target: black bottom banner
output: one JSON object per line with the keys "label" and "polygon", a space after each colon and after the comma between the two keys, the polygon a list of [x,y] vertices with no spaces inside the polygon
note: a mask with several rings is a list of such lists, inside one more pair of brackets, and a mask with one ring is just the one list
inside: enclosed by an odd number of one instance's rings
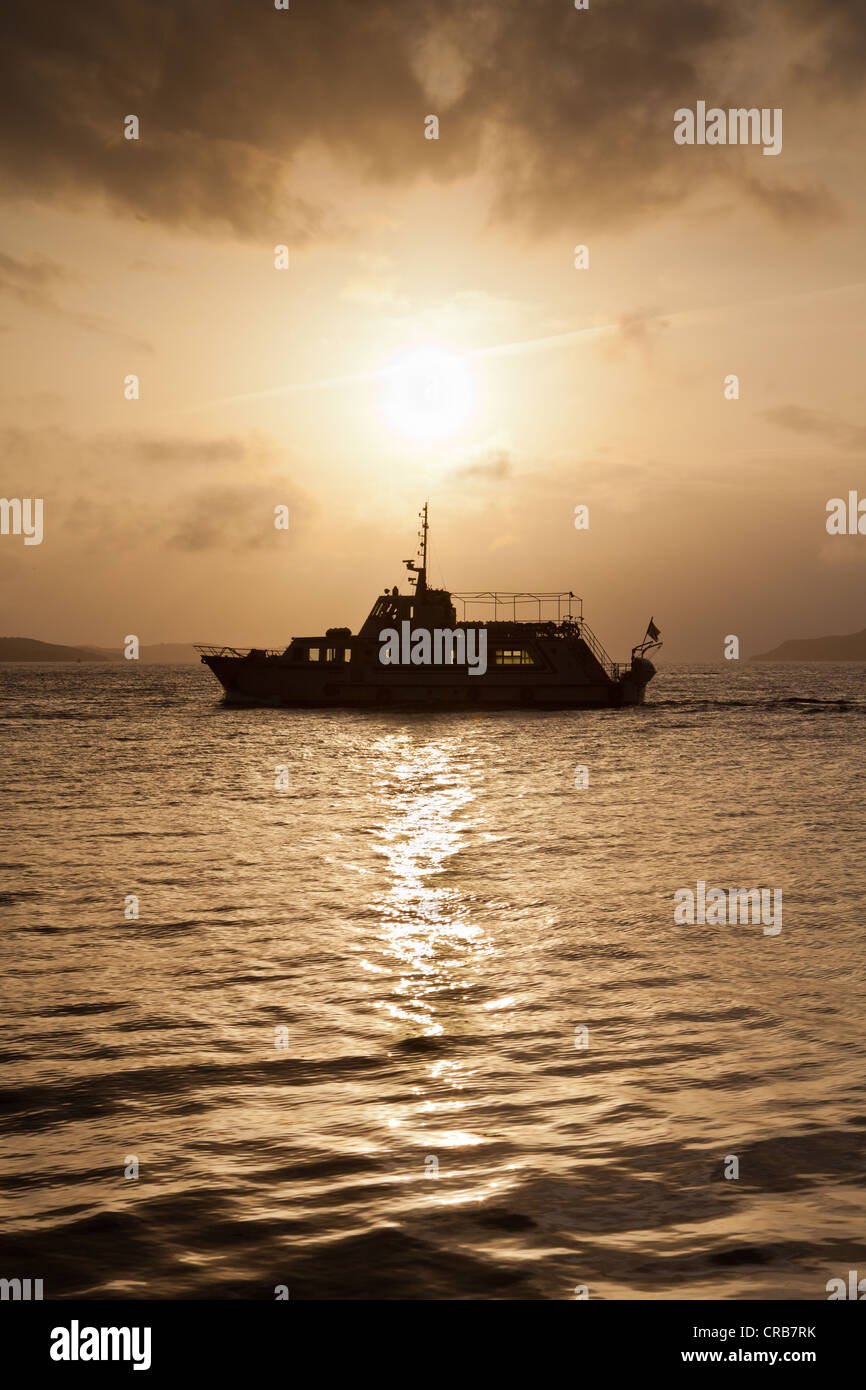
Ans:
{"label": "black bottom banner", "polygon": [[488,1376],[500,1364],[514,1376],[516,1355],[535,1364],[535,1375],[542,1380],[552,1370],[551,1357],[592,1357],[595,1373],[645,1372],[660,1377],[718,1366],[805,1367],[825,1378],[854,1362],[862,1333],[861,1314],[836,1303],[575,1301],[571,1307],[537,1303],[455,1302],[424,1308],[415,1303],[213,1302],[60,1301],[0,1304],[4,1369],[61,1379],[141,1373],[162,1381],[193,1372],[220,1380],[250,1372],[308,1376],[340,1370],[378,1369],[386,1375],[463,1374],[476,1367]]}

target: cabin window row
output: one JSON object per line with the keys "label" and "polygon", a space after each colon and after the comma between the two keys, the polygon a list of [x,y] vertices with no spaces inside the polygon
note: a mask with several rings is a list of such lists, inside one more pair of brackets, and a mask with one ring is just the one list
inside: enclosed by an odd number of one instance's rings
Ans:
{"label": "cabin window row", "polygon": [[316,662],[323,661],[330,662],[347,662],[351,660],[352,653],[350,648],[341,648],[329,647],[325,648],[309,647],[306,652],[307,661]]}
{"label": "cabin window row", "polygon": [[494,653],[494,664],[506,666],[522,666],[534,664],[533,658],[529,650],[525,648],[510,648],[506,649],[496,649]]}
{"label": "cabin window row", "polygon": [[[497,648],[493,654],[494,665],[505,666],[525,666],[535,664],[531,652],[525,648]],[[311,662],[350,662],[352,654],[351,648],[325,647],[327,648],[311,647],[305,650],[302,657]]]}

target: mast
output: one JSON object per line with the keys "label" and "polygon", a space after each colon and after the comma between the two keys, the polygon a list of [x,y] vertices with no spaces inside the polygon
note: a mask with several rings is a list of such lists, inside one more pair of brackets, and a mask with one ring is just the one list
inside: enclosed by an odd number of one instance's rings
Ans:
{"label": "mast", "polygon": [[420,566],[409,560],[404,562],[410,573],[410,583],[414,583],[416,596],[422,596],[426,593],[427,585],[426,571],[427,567],[428,526],[428,509],[429,503],[425,502],[423,511],[418,513],[423,522],[418,534],[421,541],[421,547],[417,553],[422,557]]}
{"label": "mast", "polygon": [[422,545],[421,554],[422,560],[416,593],[420,590],[425,592],[427,585],[426,579],[427,561],[428,529],[428,510],[429,502],[425,501],[423,512],[420,514],[423,519],[420,535],[422,540]]}

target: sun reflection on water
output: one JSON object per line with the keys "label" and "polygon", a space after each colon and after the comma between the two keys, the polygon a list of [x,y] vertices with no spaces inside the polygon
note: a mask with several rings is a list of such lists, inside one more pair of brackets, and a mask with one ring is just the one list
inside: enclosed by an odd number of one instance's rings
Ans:
{"label": "sun reflection on water", "polygon": [[[491,1014],[480,1005],[497,949],[487,924],[490,905],[485,896],[483,862],[492,836],[481,793],[488,773],[464,727],[454,737],[432,738],[405,730],[382,738],[374,745],[376,824],[374,828],[377,890],[369,904],[378,917],[377,948],[368,964],[381,991],[376,1001],[404,1058],[402,1094],[382,1102],[381,1122],[405,1147],[412,1171],[406,1180],[423,1193],[423,1200],[441,1208],[486,1202],[505,1180],[497,1162],[491,1169],[489,1130],[478,1122],[479,1049],[491,1029]],[[443,1162],[441,1181],[427,1182],[428,1164]]]}
{"label": "sun reflection on water", "polygon": [[419,1025],[424,1036],[441,1036],[444,1026],[437,1015],[443,999],[468,986],[485,958],[493,949],[490,939],[473,918],[472,901],[465,888],[453,879],[460,876],[456,858],[480,828],[480,817],[469,812],[476,800],[475,782],[480,774],[457,757],[452,742],[441,738],[417,744],[405,733],[384,737],[373,747],[380,773],[375,787],[386,816],[377,831],[375,852],[383,860],[388,885],[371,905],[381,918],[380,945],[396,981],[389,997],[379,1004],[393,1019]]}

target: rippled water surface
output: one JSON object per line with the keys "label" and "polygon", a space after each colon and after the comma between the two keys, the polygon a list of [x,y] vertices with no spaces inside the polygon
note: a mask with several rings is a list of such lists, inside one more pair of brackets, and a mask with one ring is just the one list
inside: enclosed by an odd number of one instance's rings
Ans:
{"label": "rippled water surface", "polygon": [[[728,665],[661,670],[642,709],[611,712],[404,715],[224,709],[209,671],[183,667],[0,667],[3,786],[0,906],[3,982],[2,1274],[45,1278],[45,1296],[271,1297],[280,1283],[296,1298],[570,1298],[580,1284],[595,1298],[826,1298],[826,1280],[864,1266],[862,1170],[866,1093],[863,1040],[866,666]],[[675,926],[673,893],[702,879],[712,886],[781,888],[784,926]],[[727,1155],[739,1157],[739,1180],[724,1178]],[[139,920],[124,920],[129,894],[139,898]]]}

